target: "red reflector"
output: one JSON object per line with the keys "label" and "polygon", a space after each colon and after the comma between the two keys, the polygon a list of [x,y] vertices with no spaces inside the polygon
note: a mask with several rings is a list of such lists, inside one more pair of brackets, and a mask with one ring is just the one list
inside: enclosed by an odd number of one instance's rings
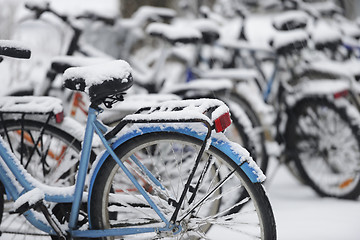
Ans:
{"label": "red reflector", "polygon": [[348,94],[348,90],[344,90],[339,92],[334,93],[334,95],[333,95],[335,99],[336,99],[347,96]]}
{"label": "red reflector", "polygon": [[231,124],[231,120],[229,112],[227,112],[223,114],[218,118],[216,119],[214,123],[215,123],[215,128],[216,132],[221,132],[225,130]]}
{"label": "red reflector", "polygon": [[57,123],[61,123],[64,119],[64,114],[65,113],[61,112],[55,115],[56,124]]}

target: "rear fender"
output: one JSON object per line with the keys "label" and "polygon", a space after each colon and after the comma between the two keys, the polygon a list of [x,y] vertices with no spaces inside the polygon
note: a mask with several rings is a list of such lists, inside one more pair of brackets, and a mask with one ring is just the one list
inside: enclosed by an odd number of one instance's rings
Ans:
{"label": "rear fender", "polygon": [[300,101],[302,99],[309,97],[325,97],[336,100],[336,99],[344,97],[348,94],[350,87],[350,83],[348,80],[344,80],[338,79],[340,80],[323,79],[315,80],[311,79],[313,80],[305,81],[302,83],[295,86],[294,93],[287,96],[286,101],[289,106],[294,106],[296,102]]}

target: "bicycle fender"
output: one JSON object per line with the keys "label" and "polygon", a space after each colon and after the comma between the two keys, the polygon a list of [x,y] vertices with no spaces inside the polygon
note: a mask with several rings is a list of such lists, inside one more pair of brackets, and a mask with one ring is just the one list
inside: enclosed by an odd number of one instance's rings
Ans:
{"label": "bicycle fender", "polygon": [[322,97],[328,97],[333,99],[343,96],[338,94],[340,94],[350,89],[350,85],[349,81],[340,79],[338,80],[319,79],[319,80],[304,81],[304,82],[296,86],[294,93],[286,97],[286,102],[291,106],[295,105],[298,101],[307,97],[315,97],[313,96]]}
{"label": "bicycle fender", "polygon": [[[221,151],[236,163],[253,183],[263,182],[266,178],[265,176],[246,150],[239,145],[230,141],[221,133],[213,133],[211,137],[211,146],[216,148]],[[153,124],[149,125],[142,125],[135,128],[133,127],[119,137],[112,145],[112,149],[115,149],[125,142],[133,138],[147,133],[164,132],[174,132],[183,134],[203,140],[206,134],[206,130],[202,129],[195,129],[189,125],[183,126],[178,125],[174,126],[163,124]],[[88,182],[89,190],[88,203],[90,203],[93,186],[98,173],[101,167],[109,155],[109,152],[103,151],[97,158],[93,164],[93,166],[89,175],[90,182]]]}

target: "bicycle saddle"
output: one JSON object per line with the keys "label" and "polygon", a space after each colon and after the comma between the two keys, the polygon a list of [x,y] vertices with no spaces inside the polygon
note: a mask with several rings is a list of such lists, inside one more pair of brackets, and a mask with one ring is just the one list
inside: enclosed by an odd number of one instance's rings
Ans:
{"label": "bicycle saddle", "polygon": [[202,41],[206,44],[212,44],[217,40],[220,38],[220,34],[218,30],[220,28],[219,27],[214,21],[207,19],[199,19],[195,20],[191,20],[193,21],[189,22],[189,25],[200,31],[202,35]]}
{"label": "bicycle saddle", "polygon": [[31,51],[25,47],[20,43],[16,41],[10,40],[0,40],[0,55],[16,58],[18,58],[29,59],[31,55]]}
{"label": "bicycle saddle", "polygon": [[159,23],[155,22],[157,23],[152,23],[147,27],[146,31],[149,35],[159,37],[171,43],[171,44],[180,43],[195,43],[199,41],[202,37],[201,33],[197,29],[189,27],[189,26],[172,25],[161,23]]}
{"label": "bicycle saddle", "polygon": [[273,24],[274,28],[280,31],[289,31],[297,29],[304,29],[306,28],[309,17],[305,12],[301,11],[288,11],[283,13],[282,13],[273,18]]}
{"label": "bicycle saddle", "polygon": [[298,52],[303,49],[307,47],[307,41],[309,37],[309,36],[304,30],[300,29],[295,29],[297,30],[285,31],[277,31],[274,37],[269,43],[275,50],[278,55],[289,55]]}
{"label": "bicycle saddle", "polygon": [[321,51],[327,49],[335,52],[342,43],[342,35],[340,30],[336,29],[335,29],[330,25],[328,25],[325,21],[323,22],[318,21],[312,28],[310,34],[310,36],[314,44],[316,49]]}
{"label": "bicycle saddle", "polygon": [[123,95],[125,90],[126,91],[133,85],[132,70],[129,64],[122,60],[116,60],[100,64],[81,67],[71,67],[64,72],[64,87],[73,90],[85,92],[89,95],[92,103],[100,104],[108,98],[119,100],[122,100],[118,98]]}

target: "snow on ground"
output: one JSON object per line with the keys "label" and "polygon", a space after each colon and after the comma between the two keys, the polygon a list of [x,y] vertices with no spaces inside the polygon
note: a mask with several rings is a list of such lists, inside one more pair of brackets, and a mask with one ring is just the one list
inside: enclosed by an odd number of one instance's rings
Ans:
{"label": "snow on ground", "polygon": [[341,239],[352,240],[358,240],[360,237],[359,218],[360,214],[360,201],[341,200],[330,198],[321,198],[310,188],[301,184],[298,180],[294,178],[285,166],[281,166],[276,175],[267,180],[270,180],[266,187],[273,209],[275,215],[279,240],[337,240]]}

